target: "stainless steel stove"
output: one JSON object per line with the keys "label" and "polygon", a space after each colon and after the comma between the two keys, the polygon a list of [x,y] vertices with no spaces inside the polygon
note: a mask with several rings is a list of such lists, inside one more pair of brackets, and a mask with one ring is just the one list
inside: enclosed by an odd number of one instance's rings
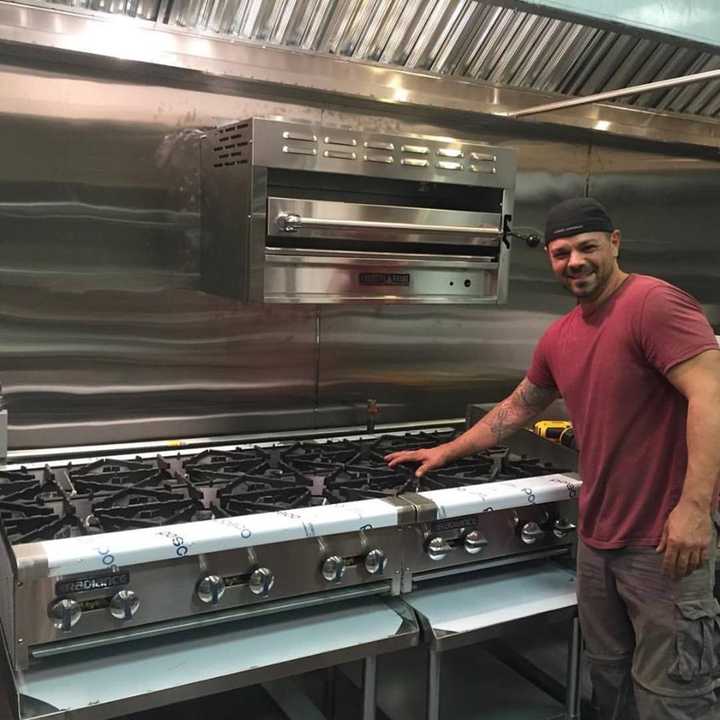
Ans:
{"label": "stainless steel stove", "polygon": [[580,483],[574,474],[574,454],[524,432],[511,447],[495,448],[415,479],[413,466],[389,469],[382,458],[390,451],[442,443],[454,436],[453,428],[431,431],[219,447],[158,455],[146,454],[10,466],[0,472],[2,619],[6,641],[16,670],[29,667],[34,659],[226,621],[245,613],[262,613],[366,594],[398,595],[411,590],[415,581],[492,562],[513,562],[526,557],[569,552],[574,543],[575,497]]}

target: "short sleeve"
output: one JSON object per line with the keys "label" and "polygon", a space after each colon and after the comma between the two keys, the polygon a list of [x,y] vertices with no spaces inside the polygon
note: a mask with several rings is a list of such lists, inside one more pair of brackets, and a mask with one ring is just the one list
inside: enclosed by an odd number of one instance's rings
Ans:
{"label": "short sleeve", "polygon": [[683,291],[670,285],[662,285],[653,288],[648,292],[641,312],[638,333],[638,339],[643,352],[650,364],[663,374],[667,374],[674,366],[707,350],[719,348],[713,331],[700,306],[695,299]]}
{"label": "short sleeve", "polygon": [[538,343],[534,351],[531,363],[527,372],[527,378],[533,385],[543,388],[552,388],[556,390],[557,386],[550,367],[547,350],[548,348],[548,336],[552,330],[552,326],[542,337]]}

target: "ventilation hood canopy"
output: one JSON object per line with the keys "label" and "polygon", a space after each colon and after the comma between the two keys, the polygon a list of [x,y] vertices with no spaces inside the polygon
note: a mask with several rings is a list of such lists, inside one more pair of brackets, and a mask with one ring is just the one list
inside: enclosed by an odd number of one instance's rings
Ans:
{"label": "ventilation hood canopy", "polygon": [[[129,16],[142,23],[155,22],[167,27],[331,55],[490,84],[569,96],[582,96],[720,68],[720,54],[680,39],[675,42],[635,30],[610,30],[474,0],[455,2],[444,0],[187,0],[50,0],[45,4],[66,9]],[[665,112],[675,112],[714,118],[720,116],[720,81],[657,90],[621,100],[624,105]]]}

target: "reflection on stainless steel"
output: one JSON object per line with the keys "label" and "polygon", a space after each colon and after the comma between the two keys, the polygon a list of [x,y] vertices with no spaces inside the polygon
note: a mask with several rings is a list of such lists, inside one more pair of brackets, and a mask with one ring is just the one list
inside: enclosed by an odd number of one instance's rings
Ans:
{"label": "reflection on stainless steel", "polygon": [[[544,32],[547,20],[511,10],[479,5],[459,23],[464,41],[455,46],[455,34],[439,45],[434,38],[446,14],[426,16],[425,10],[409,24],[401,21],[385,29],[393,31],[379,58],[367,55],[368,59],[403,63],[410,69],[438,71],[445,77],[370,64],[342,62],[330,55],[321,55],[203,35],[201,40],[189,33],[168,30],[163,24],[131,23],[120,27],[99,16],[80,16],[0,1],[0,42],[6,41],[4,53],[20,53],[25,60],[30,47],[33,60],[67,58],[64,53],[71,50],[73,63],[80,57],[85,68],[107,67],[106,57],[144,63],[138,69],[147,83],[154,77],[164,83],[167,71],[162,65],[211,76],[205,87],[218,90],[217,77],[277,86],[271,94],[295,92],[296,102],[306,102],[308,91],[326,94],[315,103],[326,107],[328,92],[339,102],[352,96],[372,105],[379,114],[400,109],[417,116],[419,107],[438,112],[456,111],[473,120],[469,133],[485,122],[478,114],[500,114],[558,99],[556,93],[583,94],[604,90],[619,77],[646,81],[681,74],[690,66],[699,71],[717,68],[717,58],[699,51],[663,45],[655,54],[653,43],[552,20],[548,26],[553,32]],[[640,96],[634,107],[592,106],[553,113],[552,123],[633,137],[714,147],[720,146],[720,125],[704,117],[677,117],[663,111],[700,112],[714,117],[720,109],[717,82]],[[293,15],[311,45],[319,27],[314,21],[305,27],[309,14]],[[341,43],[349,50],[368,50],[366,43]],[[530,52],[520,52],[525,37],[535,38]],[[188,5],[173,4],[173,12],[182,14],[191,11]],[[650,113],[642,110],[643,103],[664,112]],[[342,36],[348,24],[332,25]],[[487,26],[473,20],[476,14],[487,21]],[[400,13],[403,3],[397,2],[392,13]],[[634,44],[641,48],[639,55],[629,51]],[[408,43],[414,42],[414,50],[408,56]],[[507,28],[524,30],[514,36]],[[453,77],[464,74],[473,82]],[[192,5],[208,8],[203,0]],[[222,117],[238,116],[237,109]],[[338,51],[334,45],[319,50]],[[360,34],[365,27],[352,25]],[[438,119],[440,127],[451,121]],[[299,41],[289,45],[307,47]],[[197,76],[187,76],[195,84]],[[378,28],[375,22],[365,28]]]}
{"label": "reflection on stainless steel", "polygon": [[720,78],[720,70],[708,70],[708,71],[636,85],[589,95],[579,98],[574,98],[545,104],[507,113],[507,116],[516,118],[539,114],[561,109],[610,100],[658,90],[683,86],[695,83],[711,81]]}
{"label": "reflection on stainless steel", "polygon": [[712,323],[719,324],[717,289],[720,285],[720,270],[714,238],[720,223],[720,208],[714,199],[720,191],[720,164],[664,155],[649,156],[641,153],[609,148],[592,148],[589,192],[611,209],[613,221],[623,232],[620,260],[623,268],[628,271],[659,276],[691,293],[704,306]]}

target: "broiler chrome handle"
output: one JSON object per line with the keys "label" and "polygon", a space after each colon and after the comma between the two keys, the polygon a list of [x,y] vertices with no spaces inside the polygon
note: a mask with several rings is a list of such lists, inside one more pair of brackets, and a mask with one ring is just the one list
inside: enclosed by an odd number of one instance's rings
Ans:
{"label": "broiler chrome handle", "polygon": [[478,236],[482,235],[497,236],[501,233],[497,227],[429,224],[421,223],[364,220],[320,218],[304,218],[294,213],[280,213],[276,218],[276,223],[284,232],[293,232],[302,227],[368,229],[391,231],[426,232]]}
{"label": "broiler chrome handle", "polygon": [[293,213],[282,213],[277,216],[276,221],[279,228],[286,232],[294,232],[303,227],[302,219],[300,215]]}

